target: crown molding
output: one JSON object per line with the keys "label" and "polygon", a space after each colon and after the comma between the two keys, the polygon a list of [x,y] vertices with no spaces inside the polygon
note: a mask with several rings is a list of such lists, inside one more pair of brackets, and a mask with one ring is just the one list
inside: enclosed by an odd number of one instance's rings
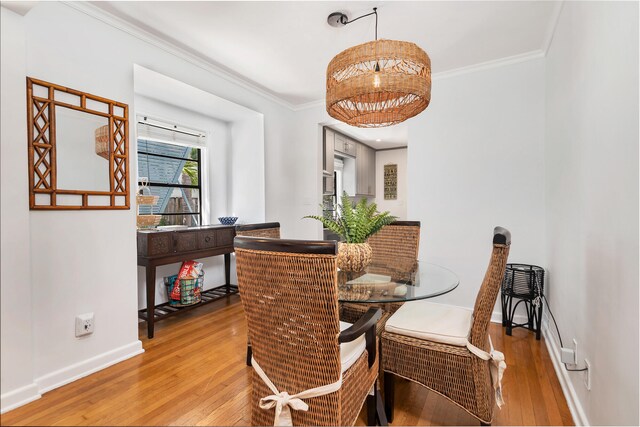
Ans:
{"label": "crown molding", "polygon": [[[325,105],[325,99],[320,99],[300,104],[294,104],[279,97],[249,80],[223,69],[216,64],[195,54],[185,51],[175,44],[133,25],[127,21],[108,12],[88,2],[70,1],[65,1],[61,3],[145,42],[186,61],[231,83],[248,90],[270,101],[295,112],[314,108]],[[432,74],[432,80],[438,80],[494,68],[545,57],[555,32],[564,1],[557,1],[544,40],[543,48],[524,53]]]}
{"label": "crown molding", "polygon": [[250,81],[223,69],[216,64],[194,54],[185,51],[177,45],[137,27],[127,21],[108,12],[88,2],[72,1],[62,1],[63,4],[100,21],[110,26],[126,33],[140,40],[156,47],[166,52],[186,61],[231,83],[237,85],[281,106],[295,111],[296,107],[295,105],[269,92]]}
{"label": "crown molding", "polygon": [[[545,51],[539,49],[533,51],[489,61],[445,71],[432,74],[432,80],[438,80],[490,69],[518,63],[545,57]],[[325,101],[323,98],[319,100],[313,101],[295,106],[293,111],[298,111],[318,107],[316,106],[324,105]]]}
{"label": "crown molding", "polygon": [[299,111],[318,107],[322,106],[323,108],[326,104],[326,102],[324,98],[308,102],[301,104],[295,105],[293,108],[294,111]]}
{"label": "crown molding", "polygon": [[553,10],[551,19],[548,25],[546,35],[544,41],[543,50],[546,57],[552,42],[558,23],[561,12],[564,5],[564,0],[556,2],[554,10]]}
{"label": "crown molding", "polygon": [[441,72],[432,74],[432,80],[439,80],[452,77],[495,68],[527,61],[544,57],[545,53],[542,49],[536,50],[494,60],[484,62]]}

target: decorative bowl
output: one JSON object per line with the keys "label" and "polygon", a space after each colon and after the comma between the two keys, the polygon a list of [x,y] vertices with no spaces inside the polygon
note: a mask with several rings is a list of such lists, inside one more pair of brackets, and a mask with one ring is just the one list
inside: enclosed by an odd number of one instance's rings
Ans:
{"label": "decorative bowl", "polygon": [[234,225],[238,218],[239,217],[230,216],[227,216],[223,217],[218,217],[219,222],[224,225]]}

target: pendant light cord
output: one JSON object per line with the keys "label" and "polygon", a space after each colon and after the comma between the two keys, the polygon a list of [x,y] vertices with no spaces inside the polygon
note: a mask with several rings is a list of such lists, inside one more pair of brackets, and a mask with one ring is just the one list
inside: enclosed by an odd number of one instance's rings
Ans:
{"label": "pendant light cord", "polygon": [[367,17],[373,15],[375,15],[376,20],[375,23],[375,39],[377,42],[378,36],[378,20],[377,7],[374,7],[372,12],[358,17],[351,20],[347,20],[343,22],[341,22],[345,25],[352,23],[362,18]]}

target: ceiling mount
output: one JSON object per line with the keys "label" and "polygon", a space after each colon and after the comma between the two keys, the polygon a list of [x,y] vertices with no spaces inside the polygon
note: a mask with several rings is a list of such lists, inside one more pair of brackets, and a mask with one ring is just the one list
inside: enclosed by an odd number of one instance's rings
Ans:
{"label": "ceiling mount", "polygon": [[330,26],[335,27],[340,27],[345,26],[348,22],[348,16],[345,14],[341,12],[333,12],[328,16],[327,21]]}
{"label": "ceiling mount", "polygon": [[329,15],[327,19],[328,24],[333,27],[341,27],[345,26],[362,18],[370,16],[375,14],[376,20],[376,28],[375,26],[376,39],[377,41],[377,17],[378,19],[377,11],[377,7],[374,7],[372,12],[358,17],[351,20],[349,20],[347,15],[341,12],[334,12]]}

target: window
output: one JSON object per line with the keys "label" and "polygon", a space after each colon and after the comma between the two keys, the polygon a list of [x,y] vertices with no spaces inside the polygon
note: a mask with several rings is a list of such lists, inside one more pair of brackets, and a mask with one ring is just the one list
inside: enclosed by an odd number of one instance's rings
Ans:
{"label": "window", "polygon": [[139,186],[143,185],[139,177],[148,178],[150,193],[159,197],[158,203],[154,206],[139,206],[139,214],[156,214],[163,215],[159,225],[179,225],[196,226],[202,224],[202,206],[201,169],[202,149],[194,146],[181,145],[138,138],[138,168]]}

